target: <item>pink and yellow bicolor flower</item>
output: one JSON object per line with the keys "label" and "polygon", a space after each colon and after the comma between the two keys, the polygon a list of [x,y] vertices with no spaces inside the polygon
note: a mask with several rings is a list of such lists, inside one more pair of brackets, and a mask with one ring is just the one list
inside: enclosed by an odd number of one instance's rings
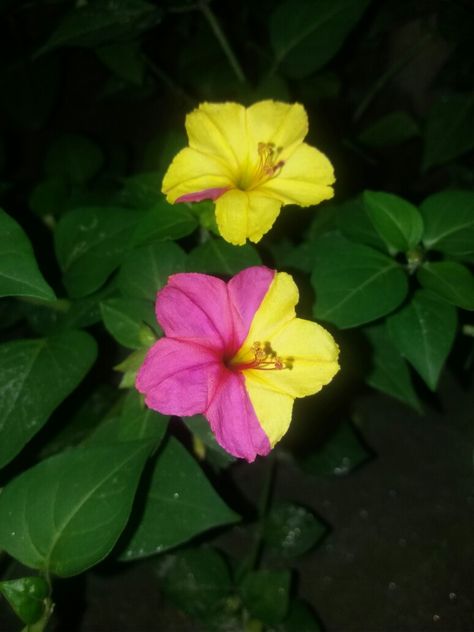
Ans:
{"label": "pink and yellow bicolor flower", "polygon": [[287,431],[291,420],[294,399],[316,393],[334,377],[338,370],[338,347],[330,333],[316,323],[296,317],[295,306],[298,301],[298,290],[291,276],[285,273],[277,273],[263,265],[243,270],[228,282],[206,274],[186,273],[172,275],[157,297],[156,315],[165,335],[151,347],[137,375],[136,388],[145,395],[146,406],[163,414],[183,416],[202,414],[207,418],[219,444],[232,455],[252,461],[259,455],[266,455]]}
{"label": "pink and yellow bicolor flower", "polygon": [[164,177],[162,189],[170,203],[214,200],[217,225],[222,238],[235,245],[243,245],[247,238],[256,243],[270,230],[283,205],[293,204],[305,207],[315,205],[333,196],[334,170],[328,158],[317,149],[303,142],[308,132],[308,118],[303,105],[266,100],[254,104],[248,108],[236,103],[204,103],[185,117],[189,146],[180,151],[173,160]]}

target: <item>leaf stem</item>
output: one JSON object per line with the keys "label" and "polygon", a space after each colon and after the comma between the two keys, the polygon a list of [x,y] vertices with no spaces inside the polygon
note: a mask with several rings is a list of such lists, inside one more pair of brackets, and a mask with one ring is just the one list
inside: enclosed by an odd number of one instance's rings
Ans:
{"label": "leaf stem", "polygon": [[201,0],[198,4],[199,9],[207,21],[216,38],[221,46],[223,51],[227,58],[235,74],[240,82],[246,83],[246,78],[239,62],[231,47],[229,42],[216,17],[210,8],[207,0]]}

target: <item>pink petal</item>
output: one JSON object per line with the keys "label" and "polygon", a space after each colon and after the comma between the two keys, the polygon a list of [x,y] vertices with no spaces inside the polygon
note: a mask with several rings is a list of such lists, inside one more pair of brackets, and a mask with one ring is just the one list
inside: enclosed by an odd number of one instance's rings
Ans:
{"label": "pink petal", "polygon": [[224,368],[215,352],[193,343],[170,339],[162,338],[151,347],[138,373],[136,380],[136,388],[145,395],[145,402],[148,407],[163,414],[185,416],[203,413],[213,398],[221,379]]}
{"label": "pink petal", "polygon": [[267,455],[271,449],[270,443],[259,423],[246,390],[243,376],[239,373],[234,373],[224,368],[225,378],[221,380],[220,384],[208,408],[204,413],[208,420],[219,444],[228,452],[234,456],[245,459],[249,462],[254,461],[257,455]]}
{"label": "pink petal", "polygon": [[268,290],[275,276],[275,271],[263,266],[255,266],[246,269],[237,274],[229,281],[228,286],[229,297],[233,308],[235,340],[236,346],[235,352],[239,349],[246,338],[255,314]]}
{"label": "pink petal", "polygon": [[203,274],[193,273],[179,273],[171,276],[166,286],[157,294],[156,311],[157,319],[168,337],[190,339],[211,348],[223,350],[233,346],[233,328],[232,315],[228,297],[226,284],[221,280],[215,277]]}
{"label": "pink petal", "polygon": [[179,197],[175,201],[175,203],[186,202],[198,202],[209,199],[214,201],[217,199],[227,191],[229,190],[229,187],[217,187],[191,193],[185,194]]}

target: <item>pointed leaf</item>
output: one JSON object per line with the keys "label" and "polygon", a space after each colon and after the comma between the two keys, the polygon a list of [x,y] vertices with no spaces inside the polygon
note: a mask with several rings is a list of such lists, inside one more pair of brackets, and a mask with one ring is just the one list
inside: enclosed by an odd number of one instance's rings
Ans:
{"label": "pointed leaf", "polygon": [[170,205],[163,197],[151,208],[146,213],[142,219],[138,223],[133,236],[133,242],[135,246],[147,244],[158,241],[173,240],[186,236],[194,231],[198,223],[185,204]]}
{"label": "pointed leaf", "polygon": [[237,515],[227,507],[211,486],[197,463],[179,442],[171,438],[161,453],[157,457],[145,504],[144,514],[136,530],[121,555],[121,560],[131,560],[151,555],[176,546],[211,528],[232,523],[238,519]]}
{"label": "pointed leaf", "polygon": [[20,226],[6,213],[0,208],[0,297],[11,296],[26,296],[46,300],[54,300],[56,295],[44,279],[37,265],[30,241]]}
{"label": "pointed leaf", "polygon": [[241,585],[241,595],[244,603],[253,616],[268,624],[273,624],[281,622],[287,615],[289,604],[289,595],[291,575],[289,571],[276,571],[261,570],[254,571],[246,575]]}
{"label": "pointed leaf", "polygon": [[19,618],[26,624],[35,624],[43,615],[47,606],[44,600],[48,597],[50,590],[48,584],[43,577],[33,576],[8,581],[0,582],[0,592],[7,600]]}
{"label": "pointed leaf", "polygon": [[146,301],[141,299],[119,298],[111,298],[101,303],[101,313],[106,328],[109,332],[119,343],[128,348],[134,349],[138,349],[144,346],[144,338],[145,332],[144,327],[148,327],[149,334],[152,339],[150,345],[153,341],[153,331],[149,328],[159,327],[157,324],[153,305],[150,301]]}
{"label": "pointed leaf", "polygon": [[398,350],[413,366],[430,388],[435,391],[441,370],[453,344],[456,331],[457,313],[455,307],[444,302],[431,293],[425,290],[418,290],[410,303],[388,319],[388,329],[391,337]]}
{"label": "pointed leaf", "polygon": [[111,551],[128,519],[139,478],[150,449],[150,441],[138,441],[111,445],[72,449],[43,461],[20,475],[4,488],[0,497],[0,547],[27,566],[50,572],[60,576],[68,576],[78,574],[102,560]]}
{"label": "pointed leaf", "polygon": [[406,252],[414,247],[420,242],[423,232],[423,219],[417,208],[405,200],[395,195],[383,192],[365,191],[363,196],[365,208],[368,215],[379,235],[390,247],[396,251]]}
{"label": "pointed leaf", "polygon": [[70,134],[66,134],[56,139],[50,147],[46,156],[44,166],[46,174],[52,177],[58,177],[75,184],[82,184],[92,178],[102,167],[104,160],[103,154],[99,146],[87,138],[79,135]]}
{"label": "pointed leaf", "polygon": [[261,259],[257,251],[253,245],[249,244],[242,246],[234,246],[221,239],[215,239],[211,238],[191,251],[188,257],[186,266],[189,271],[211,274],[233,275],[245,268],[258,265],[261,265]]}
{"label": "pointed leaf", "polygon": [[315,517],[312,511],[300,505],[289,502],[279,502],[272,506],[265,519],[263,535],[264,542],[273,548],[275,554],[289,558],[301,555],[310,550],[327,532],[327,526]]}
{"label": "pointed leaf", "polygon": [[474,277],[468,268],[456,262],[448,261],[440,262],[425,262],[417,271],[417,277],[420,283],[423,287],[436,293],[436,294],[450,303],[467,310],[474,310]]}
{"label": "pointed leaf", "polygon": [[394,260],[367,246],[353,243],[334,233],[330,233],[315,241],[315,264],[311,279],[316,295],[314,314],[316,318],[329,321],[342,328],[353,327],[376,319],[394,310],[404,299],[408,288],[406,275],[403,270]]}
{"label": "pointed leaf", "polygon": [[393,111],[377,120],[372,124],[361,132],[359,136],[359,140],[366,145],[373,147],[391,147],[402,143],[420,134],[418,125],[411,115],[404,111]]}
{"label": "pointed leaf", "polygon": [[0,467],[9,462],[40,429],[54,410],[76,387],[88,371],[96,357],[96,345],[94,339],[84,332],[72,331],[54,337],[37,340],[18,340],[0,345]]}
{"label": "pointed leaf", "polygon": [[446,190],[430,196],[424,200],[420,207],[425,227],[424,231],[423,242],[426,248],[438,250],[446,254],[462,257],[474,253],[474,192],[457,190]]}

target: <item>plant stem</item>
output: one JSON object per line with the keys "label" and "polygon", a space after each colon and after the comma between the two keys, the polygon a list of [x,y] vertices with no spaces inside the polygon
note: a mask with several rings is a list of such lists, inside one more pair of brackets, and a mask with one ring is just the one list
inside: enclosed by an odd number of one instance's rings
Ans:
{"label": "plant stem", "polygon": [[216,38],[221,46],[223,51],[227,58],[235,74],[240,82],[244,83],[246,82],[246,78],[239,62],[231,47],[229,42],[216,17],[210,8],[207,0],[201,0],[198,4],[199,9],[207,21]]}
{"label": "plant stem", "polygon": [[143,55],[144,60],[150,69],[153,74],[168,87],[170,91],[180,98],[185,102],[190,105],[194,105],[194,99],[188,94],[177,84],[160,68],[147,56]]}

